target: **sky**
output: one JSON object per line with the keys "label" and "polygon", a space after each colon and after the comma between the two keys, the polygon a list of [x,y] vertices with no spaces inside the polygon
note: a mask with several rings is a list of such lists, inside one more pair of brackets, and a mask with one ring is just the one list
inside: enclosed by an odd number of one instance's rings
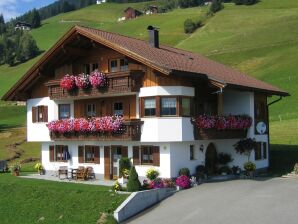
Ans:
{"label": "sky", "polygon": [[0,0],[0,14],[3,14],[5,20],[8,21],[12,18],[14,18],[17,16],[21,15],[30,10],[34,8],[39,8],[47,5],[54,2],[56,0]]}

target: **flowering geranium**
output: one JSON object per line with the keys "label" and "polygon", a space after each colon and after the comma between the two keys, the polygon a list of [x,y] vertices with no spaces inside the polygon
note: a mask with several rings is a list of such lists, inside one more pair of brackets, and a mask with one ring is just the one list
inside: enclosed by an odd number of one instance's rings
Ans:
{"label": "flowering geranium", "polygon": [[75,82],[75,77],[72,75],[66,74],[68,75],[66,75],[61,79],[60,83],[60,87],[66,90],[70,90],[74,89],[76,85]]}
{"label": "flowering geranium", "polygon": [[200,115],[200,116],[193,118],[192,117],[192,121],[198,129],[215,129],[220,130],[243,129],[247,129],[251,127],[252,122],[252,118],[246,115],[239,115],[219,116],[214,116]]}
{"label": "flowering geranium", "polygon": [[108,132],[109,133],[116,132],[120,130],[123,123],[123,118],[119,116],[106,116],[106,117],[87,119],[83,118],[69,119],[64,119],[60,120],[52,121],[47,124],[47,126],[50,132],[55,132],[64,134],[65,133],[69,133],[73,132],[82,133],[86,132],[87,133],[104,133]]}
{"label": "flowering geranium", "polygon": [[150,182],[150,188],[155,189],[160,188],[164,188],[164,184],[162,179],[161,178],[158,178],[154,179],[154,180]]}
{"label": "flowering geranium", "polygon": [[179,176],[176,180],[176,185],[182,187],[184,189],[190,188],[191,184],[191,182],[189,178],[187,176],[183,175],[181,176]]}
{"label": "flowering geranium", "polygon": [[75,77],[75,82],[76,86],[83,89],[88,89],[86,88],[90,87],[89,75],[87,74],[82,73],[84,74],[79,74],[79,75]]}
{"label": "flowering geranium", "polygon": [[102,73],[97,70],[96,70],[92,72],[89,77],[90,82],[92,86],[96,88],[103,87],[106,85],[106,76]]}

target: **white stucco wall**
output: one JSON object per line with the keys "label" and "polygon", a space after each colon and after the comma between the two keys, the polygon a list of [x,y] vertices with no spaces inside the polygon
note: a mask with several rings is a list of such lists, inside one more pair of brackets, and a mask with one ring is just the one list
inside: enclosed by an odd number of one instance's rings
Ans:
{"label": "white stucco wall", "polygon": [[144,123],[142,129],[141,142],[173,142],[186,141],[190,141],[194,140],[193,131],[193,126],[190,121],[190,117],[161,117],[159,118],[143,118]]}
{"label": "white stucco wall", "polygon": [[167,96],[171,95],[176,96],[195,96],[195,91],[193,87],[175,86],[155,86],[151,87],[142,87],[140,90],[139,97],[159,96]]}
{"label": "white stucco wall", "polygon": [[29,99],[27,102],[27,141],[32,142],[46,142],[51,141],[48,129],[46,126],[47,122],[42,122],[32,123],[32,107],[43,106],[41,105],[48,106],[48,122],[58,119],[58,104],[70,104],[71,106],[71,118],[75,117],[74,116],[74,106],[73,101],[67,100],[69,101],[54,101],[49,99],[51,98],[47,97],[43,97],[45,98],[41,98]]}

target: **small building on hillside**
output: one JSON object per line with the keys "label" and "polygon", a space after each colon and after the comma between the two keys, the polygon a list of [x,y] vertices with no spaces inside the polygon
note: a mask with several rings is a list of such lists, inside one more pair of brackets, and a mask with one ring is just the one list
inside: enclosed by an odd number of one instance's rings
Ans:
{"label": "small building on hillside", "polygon": [[151,6],[148,6],[147,10],[145,12],[146,15],[153,14],[157,14],[158,12],[158,7],[154,5],[149,5]]}
{"label": "small building on hillside", "polygon": [[97,4],[101,4],[106,2],[106,0],[97,0],[96,3]]}
{"label": "small building on hillside", "polygon": [[125,15],[124,16],[126,20],[131,19],[133,19],[137,17],[142,15],[143,13],[140,11],[131,7],[129,7],[125,10],[124,11]]}
{"label": "small building on hillside", "polygon": [[18,30],[31,30],[31,26],[32,28],[31,24],[24,22],[18,21],[15,25],[15,31]]}

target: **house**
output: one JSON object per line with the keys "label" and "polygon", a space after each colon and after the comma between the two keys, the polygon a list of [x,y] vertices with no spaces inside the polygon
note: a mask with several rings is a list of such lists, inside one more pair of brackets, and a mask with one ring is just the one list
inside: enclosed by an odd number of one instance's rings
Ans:
{"label": "house", "polygon": [[96,3],[97,4],[101,4],[106,2],[106,0],[97,0]]}
{"label": "house", "polygon": [[133,19],[137,17],[142,15],[143,13],[138,10],[131,7],[129,7],[125,10],[124,11],[124,16],[126,20],[131,19]]}
{"label": "house", "polygon": [[158,7],[154,5],[150,5],[150,7],[149,5],[147,10],[145,10],[145,14],[148,15],[153,14],[157,14],[158,12]]}
{"label": "house", "polygon": [[18,30],[28,30],[26,31],[31,30],[31,26],[32,28],[31,24],[26,23],[24,22],[18,21],[17,23],[16,21],[15,27],[15,31]]}
{"label": "house", "polygon": [[[3,99],[9,101],[27,100],[27,142],[42,142],[41,151],[42,163],[48,172],[57,170],[60,165],[75,168],[82,166],[92,166],[98,178],[114,179],[118,177],[119,157],[129,157],[140,176],[144,176],[149,167],[154,167],[159,170],[162,177],[176,177],[180,168],[188,167],[193,174],[197,166],[207,163],[215,166],[216,155],[221,152],[230,153],[234,159],[230,165],[242,167],[247,157],[236,153],[233,146],[238,140],[246,137],[255,138],[258,147],[250,157],[251,161],[255,162],[258,169],[264,169],[268,167],[269,140],[268,97],[275,95],[282,97],[290,95],[288,93],[267,83],[241,73],[205,57],[191,52],[159,44],[159,33],[156,28],[148,26],[149,42],[113,33],[86,27],[76,26],[71,29],[31,67],[27,73],[4,95]],[[65,74],[74,74],[89,73],[95,70],[105,74],[105,84],[99,88],[94,87],[66,89],[60,80],[73,80]],[[228,125],[234,125],[232,129],[225,129],[220,121],[217,128],[208,128],[217,115],[229,115],[233,118]],[[192,121],[192,117],[197,117],[203,114],[201,127]],[[239,125],[235,120],[240,119]],[[75,85],[71,81],[69,86]]]}

